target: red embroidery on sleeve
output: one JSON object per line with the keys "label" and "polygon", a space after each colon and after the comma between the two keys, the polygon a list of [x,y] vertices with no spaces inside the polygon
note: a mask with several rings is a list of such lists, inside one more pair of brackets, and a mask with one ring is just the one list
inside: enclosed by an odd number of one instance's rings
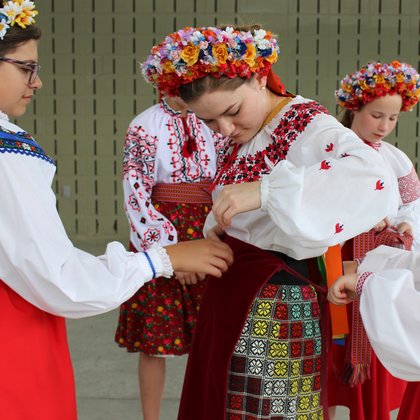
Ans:
{"label": "red embroidery on sleeve", "polygon": [[376,183],[375,190],[379,191],[383,189],[384,189],[384,182],[380,180],[379,179]]}
{"label": "red embroidery on sleeve", "polygon": [[407,175],[398,179],[399,188],[400,194],[403,204],[407,204],[416,200],[420,197],[420,182],[417,174],[413,166],[410,173]]}
{"label": "red embroidery on sleeve", "polygon": [[336,223],[335,228],[335,234],[337,234],[343,231],[343,226],[345,225],[338,223]]}

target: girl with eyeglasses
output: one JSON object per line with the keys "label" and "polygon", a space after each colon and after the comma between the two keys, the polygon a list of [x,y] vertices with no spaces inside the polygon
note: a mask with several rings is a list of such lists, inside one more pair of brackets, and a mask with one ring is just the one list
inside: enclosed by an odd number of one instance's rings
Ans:
{"label": "girl with eyeglasses", "polygon": [[156,246],[135,254],[126,251],[122,244],[115,242],[109,243],[105,255],[96,257],[74,247],[67,235],[56,209],[56,200],[51,184],[55,171],[55,163],[44,151],[38,142],[24,130],[8,120],[24,114],[34,94],[43,86],[38,74],[39,69],[37,46],[42,33],[33,23],[37,12],[32,1],[3,1],[0,8],[0,130],[0,219],[2,223],[0,234],[0,328],[2,339],[0,350],[0,418],[9,420],[36,419],[49,420],[77,420],[73,373],[66,336],[65,317],[78,318],[102,313],[117,307],[131,296],[145,283],[158,276],[171,277],[173,270],[199,272],[220,276],[232,259],[229,247],[214,241],[202,240],[184,242],[164,248]]}

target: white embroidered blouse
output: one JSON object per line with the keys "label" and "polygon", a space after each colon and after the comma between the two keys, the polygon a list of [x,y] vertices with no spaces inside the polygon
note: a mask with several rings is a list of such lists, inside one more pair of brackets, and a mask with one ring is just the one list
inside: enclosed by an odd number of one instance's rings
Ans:
{"label": "white embroidered blouse", "polygon": [[366,331],[377,356],[387,369],[395,376],[411,381],[420,381],[420,252],[406,251],[385,246],[381,246],[368,252],[359,267],[358,272],[364,279],[360,303],[360,310]]}
{"label": "white embroidered blouse", "polygon": [[395,226],[405,221],[411,225],[414,240],[413,245],[413,249],[420,248],[420,182],[412,162],[404,152],[392,145],[386,142],[380,142],[376,149],[383,158],[385,163],[389,168],[390,173],[397,179],[400,194],[398,214],[390,218],[391,225]]}
{"label": "white embroidered blouse", "polygon": [[130,241],[139,250],[148,248],[151,244],[156,242],[163,246],[176,243],[178,239],[176,229],[169,219],[154,208],[152,201],[153,186],[158,183],[190,183],[213,179],[216,169],[216,159],[227,139],[212,131],[193,114],[189,112],[185,118],[178,112],[173,110],[163,99],[159,104],[152,106],[134,118],[128,128],[125,142],[123,172],[123,185],[125,201],[124,205],[130,225]]}
{"label": "white embroidered blouse", "polygon": [[[152,269],[144,253],[134,254],[125,250],[122,244],[115,242],[109,244],[104,255],[96,257],[74,247],[67,235],[56,209],[56,199],[51,184],[55,171],[55,164],[42,150],[36,141],[19,127],[3,119],[0,122],[0,194],[2,198],[0,205],[0,219],[2,223],[0,231],[0,279],[25,299],[42,310],[64,317],[77,318],[98,314],[115,308],[132,296],[144,283],[152,279]],[[169,277],[172,272],[172,267],[166,252],[158,246],[149,250],[149,255],[157,274]]]}
{"label": "white embroidered blouse", "polygon": [[[231,227],[226,230],[228,234],[264,249],[282,252],[296,259],[302,259],[322,255],[330,245],[341,243],[373,227],[384,217],[397,215],[399,199],[398,187],[395,177],[391,176],[383,161],[376,151],[362,142],[351,130],[344,127],[320,105],[314,101],[298,96],[290,101],[251,141],[238,148],[236,156],[232,154],[232,146],[226,153],[226,159],[221,159],[219,167],[218,184],[214,192],[216,197],[224,184],[238,183],[261,180],[261,208],[237,215],[233,219]],[[211,212],[204,227],[206,232],[216,224]]]}

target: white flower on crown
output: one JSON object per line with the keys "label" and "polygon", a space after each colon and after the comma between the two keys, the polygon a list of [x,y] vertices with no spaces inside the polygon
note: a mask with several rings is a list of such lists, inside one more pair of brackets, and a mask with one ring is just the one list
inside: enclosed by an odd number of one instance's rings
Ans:
{"label": "white flower on crown", "polygon": [[4,39],[3,38],[10,27],[6,20],[7,19],[1,19],[0,17],[0,39]]}
{"label": "white flower on crown", "polygon": [[35,10],[35,6],[33,1],[29,0],[16,0],[14,1],[7,1],[1,9],[0,7],[0,13],[4,18],[0,18],[0,39],[3,39],[8,29],[15,24],[19,25],[23,30],[27,26],[32,25],[35,21],[34,17],[39,13]]}
{"label": "white flower on crown", "polygon": [[8,1],[1,10],[1,11],[4,15],[8,17],[8,23],[12,23],[13,24],[16,17],[19,14],[23,11],[23,6],[17,2],[12,1]]}
{"label": "white flower on crown", "polygon": [[203,40],[203,36],[200,31],[196,31],[191,34],[191,36],[190,41],[194,44],[198,44],[199,42]]}
{"label": "white flower on crown", "polygon": [[254,41],[257,42],[264,40],[266,35],[266,31],[263,29],[258,29],[254,30]]}

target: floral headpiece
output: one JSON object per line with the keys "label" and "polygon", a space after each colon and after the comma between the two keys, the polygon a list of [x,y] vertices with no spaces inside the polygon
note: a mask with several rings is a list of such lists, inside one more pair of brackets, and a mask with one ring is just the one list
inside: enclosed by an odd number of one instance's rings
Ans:
{"label": "floral headpiece", "polygon": [[11,26],[18,25],[23,29],[31,25],[35,22],[34,18],[38,13],[38,11],[34,10],[35,8],[33,1],[27,0],[17,0],[13,1],[2,1],[3,6],[0,10],[0,39],[2,40]]}
{"label": "floral headpiece", "polygon": [[167,36],[162,42],[151,49],[151,53],[141,66],[142,72],[147,82],[151,83],[163,94],[170,96],[177,96],[181,85],[186,84],[209,75],[219,79],[221,76],[249,78],[255,73],[267,75],[273,64],[277,61],[279,50],[277,42],[272,33],[261,29],[245,32],[228,27],[224,29],[213,27],[201,27],[197,28],[187,27]]}
{"label": "floral headpiece", "polygon": [[403,103],[401,111],[411,111],[419,100],[420,92],[420,77],[418,73],[411,65],[395,60],[389,63],[370,62],[355,73],[347,75],[343,78],[340,84],[341,88],[335,92],[339,106],[352,110],[361,108],[360,106],[370,102],[375,99],[390,94],[397,94],[401,95]]}

